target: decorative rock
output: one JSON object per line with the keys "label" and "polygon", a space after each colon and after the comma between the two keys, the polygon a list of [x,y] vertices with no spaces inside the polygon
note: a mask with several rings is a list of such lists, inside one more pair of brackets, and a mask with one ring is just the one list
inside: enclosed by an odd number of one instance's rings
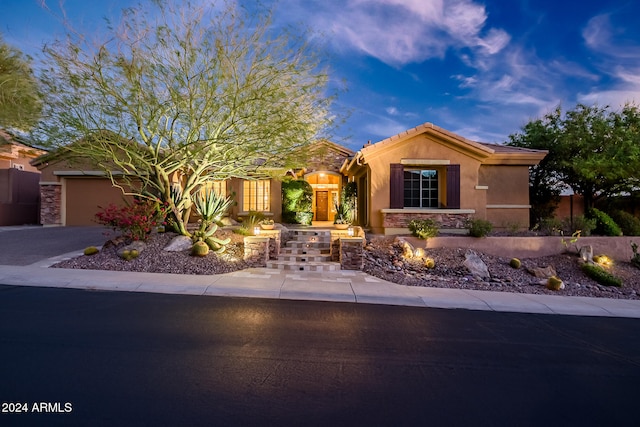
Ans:
{"label": "decorative rock", "polygon": [[169,244],[165,246],[164,250],[170,252],[178,252],[188,250],[190,250],[193,244],[191,238],[181,235],[182,236],[177,236],[171,240]]}
{"label": "decorative rock", "polygon": [[465,253],[465,260],[463,264],[476,279],[478,278],[482,279],[489,278],[490,274],[487,266],[477,254],[470,250]]}
{"label": "decorative rock", "polygon": [[424,260],[426,258],[426,254],[424,249],[422,248],[416,248],[413,252],[413,258],[420,260]]}
{"label": "decorative rock", "polygon": [[415,249],[412,244],[411,244],[404,239],[400,237],[396,237],[394,240],[394,244],[400,245],[402,247],[403,253],[403,257],[408,258],[413,258]]}
{"label": "decorative rock", "polygon": [[579,253],[580,258],[584,261],[588,263],[593,263],[593,249],[591,245],[587,245],[580,248]]}
{"label": "decorative rock", "polygon": [[222,218],[221,222],[223,226],[235,226],[239,223],[232,218],[228,217],[223,217],[225,218]]}
{"label": "decorative rock", "polygon": [[558,274],[553,266],[548,266],[543,268],[541,267],[537,267],[527,268],[527,271],[531,274],[540,279],[547,279]]}
{"label": "decorative rock", "polygon": [[136,250],[139,254],[140,253],[146,248],[146,243],[145,243],[141,241],[133,241],[132,243],[121,248],[117,251],[118,256],[122,257],[124,255],[122,255],[125,250],[128,251]]}

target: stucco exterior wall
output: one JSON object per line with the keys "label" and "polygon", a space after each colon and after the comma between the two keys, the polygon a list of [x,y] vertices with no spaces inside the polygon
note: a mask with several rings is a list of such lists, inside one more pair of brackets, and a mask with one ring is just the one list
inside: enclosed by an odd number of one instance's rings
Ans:
{"label": "stucco exterior wall", "polygon": [[529,229],[529,195],[528,191],[529,179],[529,168],[525,165],[482,165],[480,169],[479,178],[480,185],[486,187],[486,211],[485,218],[494,224],[494,228]]}
{"label": "stucco exterior wall", "polygon": [[[442,142],[431,139],[424,135],[419,135],[394,145],[387,150],[381,150],[366,159],[370,170],[370,203],[369,210],[370,226],[374,232],[379,233],[384,232],[384,216],[381,210],[389,208],[390,198],[390,164],[395,163],[401,163],[402,159],[416,159],[441,160],[460,165],[460,210],[474,210],[474,216],[484,216],[484,207],[485,195],[483,191],[475,189],[478,183],[478,173],[481,162],[452,146]],[[446,192],[446,187],[441,190]]]}

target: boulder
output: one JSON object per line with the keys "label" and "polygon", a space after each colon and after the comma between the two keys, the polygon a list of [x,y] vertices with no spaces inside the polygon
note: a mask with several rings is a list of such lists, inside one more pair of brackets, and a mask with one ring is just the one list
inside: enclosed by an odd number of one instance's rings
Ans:
{"label": "boulder", "polygon": [[190,250],[193,244],[192,239],[186,236],[181,235],[173,238],[170,243],[165,246],[164,250],[171,252],[178,252],[188,250]]}
{"label": "boulder", "polygon": [[222,226],[235,226],[239,223],[232,218],[230,217],[225,217],[223,218],[222,218],[220,222],[221,222]]}
{"label": "boulder", "polygon": [[531,274],[540,279],[547,279],[554,276],[557,276],[557,272],[553,266],[549,266],[545,267],[530,267],[526,270]]}
{"label": "boulder", "polygon": [[579,253],[580,258],[585,262],[589,263],[593,263],[593,249],[591,245],[587,245],[580,248]]}
{"label": "boulder", "polygon": [[135,250],[139,253],[138,254],[142,253],[143,250],[146,249],[147,244],[141,241],[133,241],[132,243],[124,246],[120,248],[117,252],[118,256],[122,258],[124,258],[123,252],[127,251],[131,251]]}
{"label": "boulder", "polygon": [[394,240],[394,244],[398,245],[402,248],[403,252],[402,256],[405,258],[413,258],[415,249],[412,244],[408,242],[404,239],[400,237],[396,237]]}
{"label": "boulder", "polygon": [[465,260],[463,264],[470,272],[474,278],[479,279],[485,279],[490,277],[487,265],[482,260],[474,251],[468,250],[465,254]]}

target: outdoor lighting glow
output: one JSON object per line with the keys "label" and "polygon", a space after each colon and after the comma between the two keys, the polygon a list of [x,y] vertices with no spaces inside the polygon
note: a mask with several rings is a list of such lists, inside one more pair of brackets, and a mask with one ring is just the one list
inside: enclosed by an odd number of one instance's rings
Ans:
{"label": "outdoor lighting glow", "polygon": [[254,235],[256,235],[256,236],[260,234],[260,227],[254,227]]}
{"label": "outdoor lighting glow", "polygon": [[354,230],[351,226],[349,229],[348,227],[347,233],[348,231],[348,236],[354,236]]}

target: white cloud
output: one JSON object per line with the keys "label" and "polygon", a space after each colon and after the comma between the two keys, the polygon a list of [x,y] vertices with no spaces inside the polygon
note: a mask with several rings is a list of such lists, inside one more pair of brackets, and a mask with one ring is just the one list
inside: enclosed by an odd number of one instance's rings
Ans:
{"label": "white cloud", "polygon": [[[510,36],[502,30],[494,28],[486,28],[487,13],[484,6],[471,0],[345,0],[325,0],[320,4],[305,2],[306,8],[298,6],[296,10],[299,19],[304,19],[314,28],[327,31],[337,48],[355,50],[378,59],[393,66],[400,66],[410,63],[418,63],[431,58],[442,57],[448,49],[471,48],[476,55],[484,56],[496,54],[508,44]],[[288,0],[295,9],[295,0]]]}
{"label": "white cloud", "polygon": [[387,107],[385,110],[387,113],[388,114],[392,116],[396,116],[399,115],[399,112],[397,108],[392,106],[393,107]]}

